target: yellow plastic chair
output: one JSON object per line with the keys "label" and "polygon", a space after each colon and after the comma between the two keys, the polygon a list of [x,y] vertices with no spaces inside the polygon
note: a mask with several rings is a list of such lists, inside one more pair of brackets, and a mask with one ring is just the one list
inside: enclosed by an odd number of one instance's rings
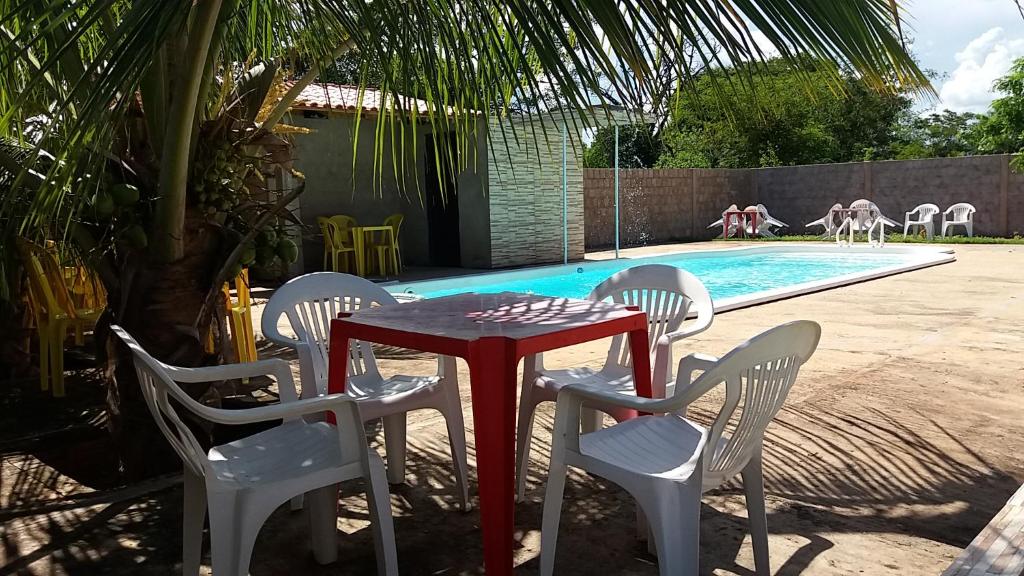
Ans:
{"label": "yellow plastic chair", "polygon": [[355,220],[349,217],[340,215],[329,218],[325,217],[316,218],[324,240],[324,248],[323,269],[328,270],[328,261],[330,261],[332,271],[339,271],[339,255],[343,264],[343,270],[348,271],[354,269],[355,250],[351,240],[350,230],[355,224]]}
{"label": "yellow plastic chair", "polygon": [[374,234],[374,238],[369,245],[369,250],[376,253],[377,259],[377,269],[384,277],[392,270],[396,276],[401,273],[401,258],[399,246],[399,234],[405,216],[399,213],[388,216],[384,221],[383,226],[389,226],[393,232],[389,235],[385,233]]}
{"label": "yellow plastic chair", "polygon": [[227,312],[230,322],[231,337],[237,361],[241,363],[257,361],[257,356],[252,318],[252,307],[247,269],[243,269],[239,276],[234,279],[234,284],[236,292],[236,300],[231,299],[229,286],[226,282],[222,288],[227,305]]}
{"label": "yellow plastic chair", "polygon": [[38,335],[40,362],[40,388],[45,391],[52,387],[53,395],[62,398],[65,394],[63,375],[63,349],[68,327],[74,328],[76,340],[80,345],[84,340],[84,331],[93,328],[103,308],[76,307],[65,283],[64,274],[58,262],[54,251],[46,249],[26,240],[18,240],[18,246],[29,282],[29,302]]}

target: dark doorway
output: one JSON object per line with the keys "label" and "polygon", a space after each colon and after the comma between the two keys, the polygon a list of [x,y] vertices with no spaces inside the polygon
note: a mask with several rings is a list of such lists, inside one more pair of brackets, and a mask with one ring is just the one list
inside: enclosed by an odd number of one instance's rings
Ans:
{"label": "dark doorway", "polygon": [[[457,267],[461,265],[458,199],[457,170],[458,164],[457,149],[454,139],[447,135],[437,138],[437,144],[429,134],[426,138],[425,155],[425,180],[428,228],[429,258],[432,266],[450,266]],[[435,152],[437,146],[445,146],[439,158]]]}

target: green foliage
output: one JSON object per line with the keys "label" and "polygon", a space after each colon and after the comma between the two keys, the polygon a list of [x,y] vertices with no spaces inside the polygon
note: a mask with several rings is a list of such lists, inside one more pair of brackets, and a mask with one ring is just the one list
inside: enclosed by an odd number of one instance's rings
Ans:
{"label": "green foliage", "polygon": [[[654,166],[661,152],[661,141],[654,133],[654,125],[644,124],[632,124],[619,127],[619,168],[649,168]],[[594,141],[586,148],[583,158],[584,167],[591,168],[610,168],[614,166],[615,142],[615,127],[602,127],[596,131]]]}
{"label": "green foliage", "polygon": [[980,153],[980,127],[984,117],[971,113],[957,113],[946,109],[941,113],[934,113],[924,116],[906,114],[895,127],[896,135],[889,151],[882,153],[879,159],[895,159],[900,160],[922,158],[966,156]]}
{"label": "green foliage", "polygon": [[[659,167],[712,167],[735,168],[824,163],[861,160],[869,150],[887,150],[893,140],[892,126],[900,115],[907,113],[913,103],[906,95],[875,91],[867,82],[851,74],[842,74],[838,90],[832,81],[836,73],[831,64],[806,59],[798,71],[775,59],[765,64],[744,64],[712,74],[706,73],[678,92],[671,109],[671,118],[662,135],[664,150],[658,162]],[[722,95],[721,86],[730,86],[732,90]],[[753,77],[753,83],[744,83],[746,77]]]}
{"label": "green foliage", "polygon": [[979,148],[986,153],[1016,153],[1024,151],[1024,57],[1015,61],[1008,74],[995,82],[994,89],[1005,95],[992,101],[990,114],[982,119],[978,128],[980,135]]}

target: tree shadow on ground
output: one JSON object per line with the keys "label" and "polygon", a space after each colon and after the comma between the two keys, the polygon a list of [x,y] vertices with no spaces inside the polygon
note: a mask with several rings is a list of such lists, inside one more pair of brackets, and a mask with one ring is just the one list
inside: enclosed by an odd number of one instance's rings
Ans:
{"label": "tree shadow on ground", "polygon": [[[765,472],[771,536],[790,538],[798,543],[775,572],[784,575],[809,574],[812,563],[835,546],[835,534],[899,534],[964,547],[1018,487],[1017,481],[965,444],[933,418],[920,414],[895,416],[877,408],[804,403],[785,408],[765,436]],[[38,446],[16,451],[7,443],[0,487],[0,575],[119,574],[168,574],[180,571],[181,537],[181,490],[173,478],[149,485],[86,494],[62,473],[58,462],[37,456]],[[457,509],[452,462],[440,415],[423,411],[410,421],[407,483],[391,489],[401,574],[482,574],[478,509],[465,513]],[[558,574],[657,574],[656,560],[635,537],[634,503],[628,495],[609,482],[577,472],[570,473],[559,536]],[[350,575],[374,573],[376,565],[361,481],[342,486],[338,537],[339,563],[317,567],[309,550],[308,531],[304,513],[278,509],[261,531],[252,565],[253,576],[285,574]],[[749,543],[742,493],[737,483],[707,494],[702,512],[701,573],[753,574],[750,567],[739,561]],[[516,506],[516,573],[537,574],[544,477],[550,450],[551,410],[538,412],[527,501]],[[476,490],[472,433],[469,429],[472,495]],[[379,448],[382,440],[377,426],[367,426],[374,446]],[[712,411],[697,408],[690,415],[706,422]]]}

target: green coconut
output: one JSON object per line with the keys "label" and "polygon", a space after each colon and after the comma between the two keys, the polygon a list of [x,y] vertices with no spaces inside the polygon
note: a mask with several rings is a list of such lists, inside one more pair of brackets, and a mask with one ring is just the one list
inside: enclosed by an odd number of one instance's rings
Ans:
{"label": "green coconut", "polygon": [[115,211],[115,206],[113,198],[108,192],[103,191],[99,191],[91,198],[91,203],[97,216],[103,218],[108,217]]}
{"label": "green coconut", "polygon": [[243,248],[241,252],[239,257],[239,261],[244,265],[250,265],[256,260],[257,256],[257,251],[254,245],[248,242]]}
{"label": "green coconut", "polygon": [[286,264],[292,264],[298,259],[298,248],[295,242],[287,238],[283,238],[278,241],[276,248],[276,255]]}
{"label": "green coconut", "polygon": [[133,185],[125,183],[115,185],[111,188],[110,193],[115,203],[119,206],[127,207],[135,204],[139,201],[140,195],[139,189]]}
{"label": "green coconut", "polygon": [[257,248],[256,261],[257,265],[263,268],[266,268],[272,266],[277,255],[273,247],[268,245],[264,245]]}
{"label": "green coconut", "polygon": [[242,272],[244,266],[240,263],[234,263],[228,270],[228,280],[230,281],[236,279]]}
{"label": "green coconut", "polygon": [[144,249],[148,244],[148,237],[143,227],[137,224],[133,224],[124,230],[121,235],[122,242],[129,247],[137,249]]}

